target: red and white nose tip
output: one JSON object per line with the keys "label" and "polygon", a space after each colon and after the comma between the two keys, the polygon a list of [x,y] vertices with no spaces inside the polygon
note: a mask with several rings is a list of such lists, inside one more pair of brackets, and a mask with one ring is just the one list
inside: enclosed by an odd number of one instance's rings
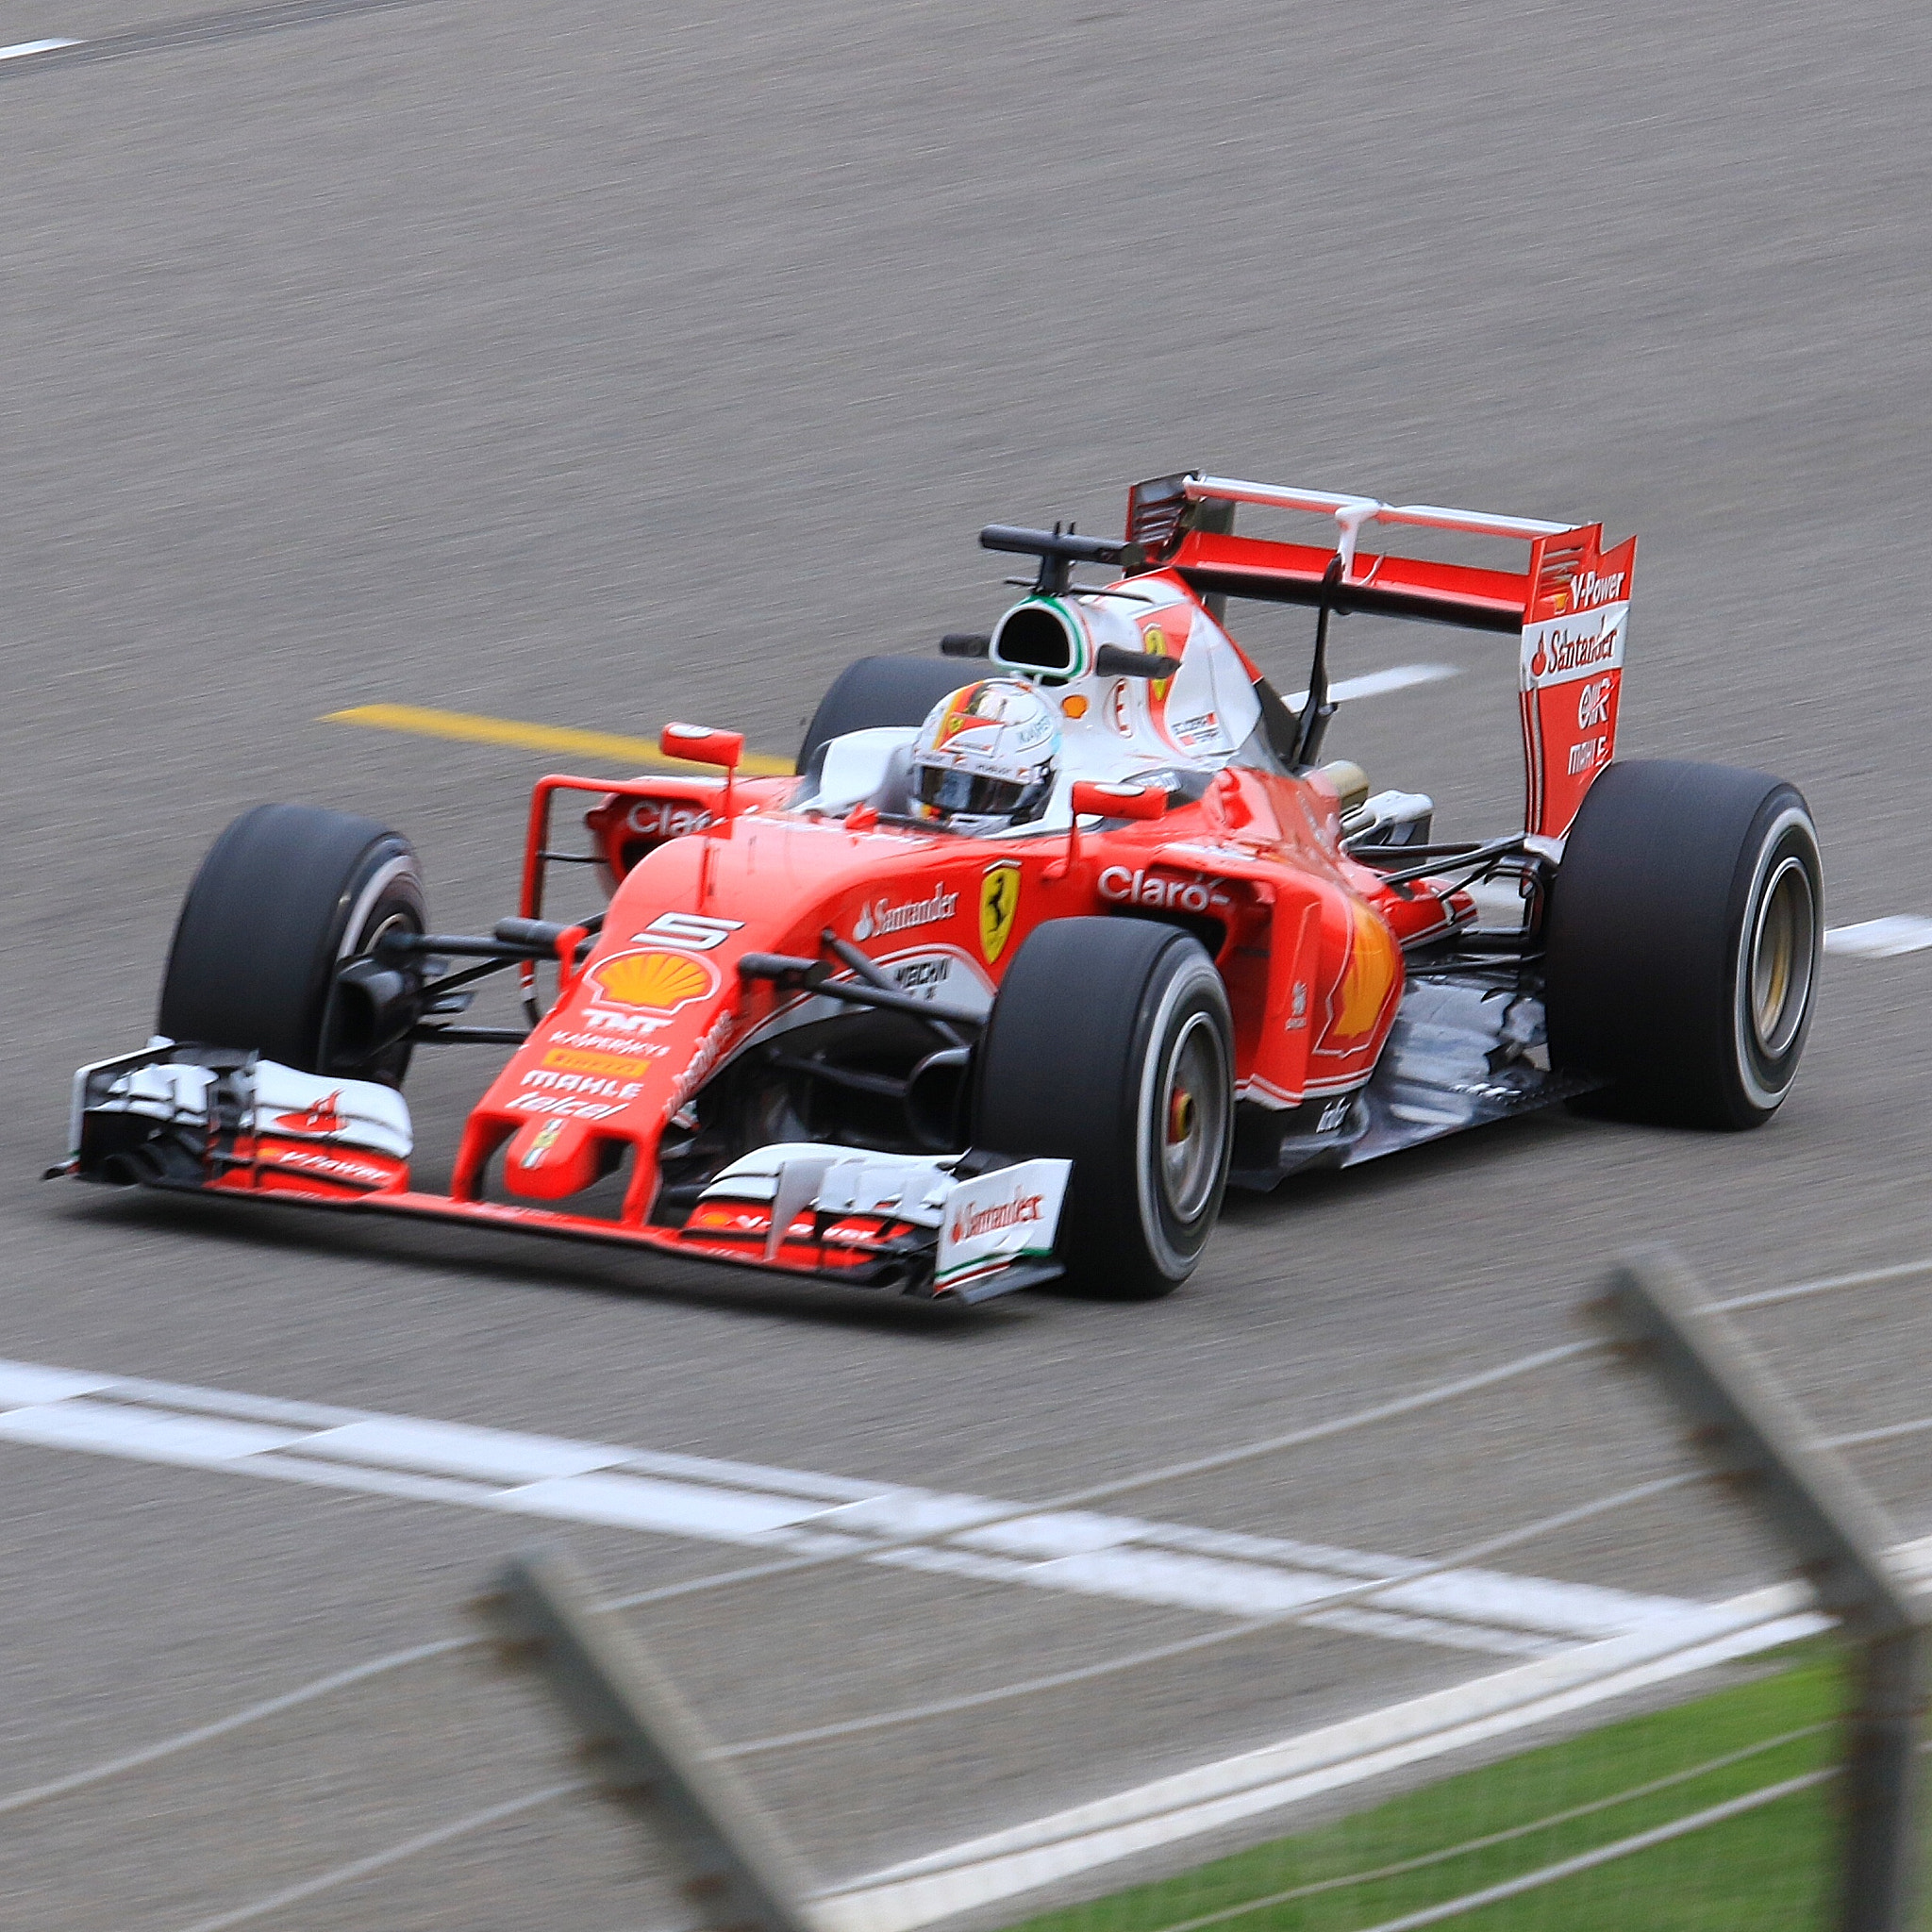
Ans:
{"label": "red and white nose tip", "polygon": [[506,1150],[502,1175],[509,1192],[529,1199],[559,1200],[582,1191],[608,1172],[623,1148],[591,1121],[554,1115],[530,1120],[518,1130]]}

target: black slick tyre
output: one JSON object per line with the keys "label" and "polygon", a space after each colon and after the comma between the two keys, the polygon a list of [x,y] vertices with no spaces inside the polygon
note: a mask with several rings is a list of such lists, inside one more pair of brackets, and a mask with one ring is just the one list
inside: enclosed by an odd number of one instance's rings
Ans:
{"label": "black slick tyre", "polygon": [[338,963],[368,948],[383,930],[398,925],[420,933],[427,928],[424,886],[416,856],[406,839],[371,819],[320,808],[267,804],[231,822],[203,860],[182,906],[163,979],[158,1030],[177,1041],[246,1049],[303,1072],[400,1082],[409,1056],[407,1041],[359,1063],[348,1063],[331,1042],[330,998]]}
{"label": "black slick tyre", "polygon": [[824,745],[835,737],[863,729],[920,725],[934,705],[979,675],[953,660],[892,657],[874,657],[858,659],[841,673],[824,695],[808,725],[797,760],[796,771],[806,773]]}
{"label": "black slick tyre", "polygon": [[1232,1031],[1225,991],[1210,958],[1191,935],[1141,919],[1083,917],[1051,921],[1029,936],[1006,974],[979,1051],[975,1078],[974,1140],[977,1145],[1019,1157],[1060,1157],[1074,1162],[1056,1248],[1070,1288],[1099,1299],[1141,1300],[1168,1294],[1191,1274],[1219,1218],[1233,1142]]}
{"label": "black slick tyre", "polygon": [[1761,1125],[1790,1091],[1808,1029],[1824,928],[1823,879],[1815,827],[1802,795],[1792,786],[1762,774],[1697,762],[1613,763],[1591,786],[1571,832],[1551,891],[1546,938],[1546,998],[1552,1066],[1607,1083],[1580,1106],[1631,1120],[1735,1130]]}

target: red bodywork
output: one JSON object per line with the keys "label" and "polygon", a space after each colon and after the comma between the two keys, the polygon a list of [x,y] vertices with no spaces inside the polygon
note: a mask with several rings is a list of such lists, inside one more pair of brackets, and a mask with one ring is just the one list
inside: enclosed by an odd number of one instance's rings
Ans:
{"label": "red bodywork", "polygon": [[[1227,769],[1199,802],[1107,830],[993,841],[794,818],[780,810],[791,779],[737,780],[727,813],[722,782],[667,776],[625,783],[553,775],[539,782],[530,852],[541,851],[551,800],[560,789],[591,791],[608,803],[589,816],[609,859],[630,864],[612,897],[598,942],[470,1114],[448,1196],[411,1192],[399,1162],[380,1189],[366,1191],[375,1156],[357,1155],[358,1174],[328,1174],[300,1142],[283,1142],[303,1164],[234,1167],[215,1185],[660,1246],[726,1260],[761,1259],[765,1224],[676,1229],[651,1224],[659,1135],[712,1072],[785,1008],[812,997],[736,973],[744,953],[816,956],[824,929],[850,939],[866,907],[926,908],[937,915],[858,943],[883,966],[944,948],[991,986],[1041,921],[1077,914],[1177,913],[1212,943],[1235,1015],[1238,1091],[1282,1106],[1358,1087],[1373,1069],[1403,989],[1402,943],[1443,930],[1454,911],[1424,886],[1393,888],[1340,854],[1338,803],[1324,780]],[[873,1229],[831,1228],[819,1240],[781,1247],[775,1265],[833,1274],[864,1261]],[[624,1160],[629,1175],[618,1221],[575,1215],[559,1206]],[[669,911],[733,924],[718,944],[697,951],[647,931]],[[516,1204],[483,1200],[484,1172],[502,1152],[501,1183]],[[540,865],[527,868],[524,912],[537,915]],[[640,856],[638,824],[682,826],[654,840]]]}
{"label": "red bodywork", "polygon": [[[1405,990],[1405,951],[1468,920],[1470,901],[1422,880],[1392,884],[1341,851],[1339,801],[1325,778],[1231,763],[1214,773],[1203,795],[1152,818],[986,840],[884,824],[864,806],[841,818],[787,810],[792,778],[542,778],[533,799],[519,911],[539,918],[558,795],[594,794],[585,824],[616,887],[594,947],[577,963],[575,927],[558,945],[558,994],[471,1112],[447,1195],[411,1191],[404,1163],[360,1154],[338,1172],[311,1141],[262,1139],[250,1164],[229,1166],[212,1187],[612,1241],[835,1277],[870,1260],[895,1230],[877,1220],[802,1217],[772,1244],[765,1211],[749,1203],[702,1204],[680,1225],[658,1207],[660,1139],[709,1079],[815,994],[737,971],[745,954],[823,957],[825,934],[855,943],[889,974],[913,955],[988,998],[1035,926],[1069,915],[1160,917],[1188,925],[1212,953],[1232,1004],[1238,1097],[1276,1110],[1360,1089],[1374,1069]],[[1613,754],[1623,633],[1598,671],[1587,624],[1573,638],[1565,624],[1627,591],[1634,541],[1605,555],[1599,529],[1536,525],[1526,574],[1352,553],[1343,556],[1342,591],[1352,607],[1448,619],[1521,635],[1528,833],[1560,840],[1589,783]],[[1195,529],[1141,499],[1130,510],[1129,538],[1156,545],[1154,578],[1187,597],[1141,623],[1146,649],[1178,657],[1217,593],[1311,602],[1337,551]],[[627,1177],[616,1218],[571,1211],[571,1198],[621,1166]]]}

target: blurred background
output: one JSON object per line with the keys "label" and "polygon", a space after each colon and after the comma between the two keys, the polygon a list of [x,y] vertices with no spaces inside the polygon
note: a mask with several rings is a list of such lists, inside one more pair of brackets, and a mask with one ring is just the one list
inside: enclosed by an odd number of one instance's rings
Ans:
{"label": "blurred background", "polygon": [[[1718,1296],[1858,1277],[1757,1311],[1750,1332],[1829,1437],[1894,1430],[1925,1408],[1925,955],[1828,959],[1802,1082],[1767,1132],[1714,1138],[1540,1116],[1231,1208],[1193,1282],[1147,1308],[1025,1294],[958,1320],[600,1255],[39,1188],[63,1146],[71,1068],[144,1039],[179,893],[220,826],[265,798],[366,810],[415,839],[440,926],[475,931],[510,908],[535,752],[326,723],[341,708],[392,703],[644,736],[683,716],[784,757],[843,663],[989,625],[1009,595],[974,534],[989,520],[1116,529],[1129,481],[1183,468],[1577,522],[1641,535],[1621,749],[1762,767],[1802,787],[1823,830],[1831,925],[1932,911],[1917,857],[1932,797],[1922,591],[1932,475],[1927,13],[1896,5],[1300,7],[800,0],[787,8],[313,0],[193,13],[197,0],[4,0],[7,710],[0,1354],[82,1378],[0,1386],[112,1415],[5,1427],[0,1811],[25,1792],[0,1861],[8,1922],[63,1932],[181,1932],[233,1924],[677,1932],[691,1920],[630,1822],[566,1793],[361,1871],[364,1862],[566,1780],[542,1697],[442,1651],[147,1764],[42,1798],[39,1789],[342,1672],[473,1632],[460,1608],[508,1548],[562,1535],[611,1595],[637,1596],[728,1570],[821,1508],[1035,1504],[1349,1416],[1578,1341],[1577,1307],[1628,1241],[1668,1239]],[[1588,1356],[1295,1449],[1130,1491],[971,1561],[844,1564],[632,1608],[715,1739],[748,1744],[997,1691],[957,1710],[746,1755],[744,1774],[828,1886],[1753,1593],[1790,1566],[1733,1504],[1688,1482],[1474,1558],[1457,1554],[1687,1468],[1667,1410]],[[1520,785],[1508,644],[1357,617],[1337,627],[1338,677],[1424,664],[1449,672],[1345,706],[1328,742],[1383,785],[1433,793],[1449,837],[1508,822]],[[300,1441],[370,1411],[607,1446],[710,1499],[593,1527],[402,1474],[317,1478]],[[1424,1777],[1408,1767],[974,1908],[989,1925],[1327,1821]],[[1271,1863],[1221,1905],[1521,1822],[1491,1787],[1457,1786],[1440,1822]],[[1907,1544],[1932,1532],[1922,1434],[1849,1449]],[[1512,1735],[1507,1748],[1767,1681],[1734,1662]],[[491,1063],[450,1055],[410,1081],[433,1176]],[[1405,1606],[1222,1634],[1408,1564],[1454,1581]],[[1657,1775],[1822,1720],[1835,1692],[1690,1729]],[[1235,627],[1285,689],[1303,683],[1307,612]],[[1374,1897],[1273,1908],[1276,1925],[1366,1926],[1424,1906]],[[1553,1811],[1599,1787],[1527,1771],[1508,1787]],[[1194,1910],[1168,1894],[1107,1920],[1156,1932]],[[1024,1689],[1151,1651],[1145,1666]]]}

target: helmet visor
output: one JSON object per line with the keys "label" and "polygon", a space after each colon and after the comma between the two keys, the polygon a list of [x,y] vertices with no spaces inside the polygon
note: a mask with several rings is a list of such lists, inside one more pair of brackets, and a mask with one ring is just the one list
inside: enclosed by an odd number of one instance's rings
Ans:
{"label": "helmet visor", "polygon": [[939,812],[975,817],[1008,816],[1018,808],[1028,789],[1024,782],[976,774],[956,769],[923,764],[915,770],[914,791],[920,803]]}

